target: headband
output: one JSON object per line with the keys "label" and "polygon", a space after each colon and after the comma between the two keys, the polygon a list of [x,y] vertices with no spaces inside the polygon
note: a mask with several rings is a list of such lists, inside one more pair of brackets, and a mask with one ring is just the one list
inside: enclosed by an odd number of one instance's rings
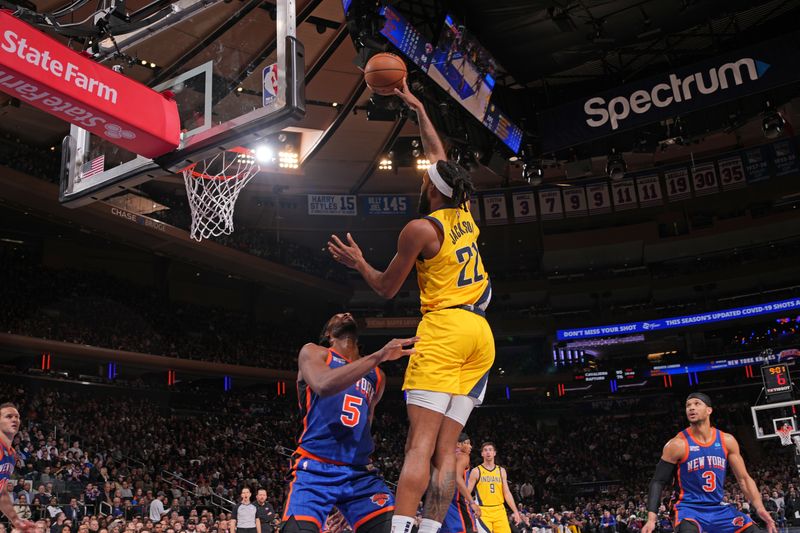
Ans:
{"label": "headband", "polygon": [[453,188],[447,184],[438,172],[436,162],[428,167],[428,174],[432,182],[439,191],[448,198],[452,198],[453,194]]}
{"label": "headband", "polygon": [[693,392],[687,397],[687,401],[691,399],[697,399],[703,402],[709,407],[713,407],[711,399],[709,396],[701,392]]}

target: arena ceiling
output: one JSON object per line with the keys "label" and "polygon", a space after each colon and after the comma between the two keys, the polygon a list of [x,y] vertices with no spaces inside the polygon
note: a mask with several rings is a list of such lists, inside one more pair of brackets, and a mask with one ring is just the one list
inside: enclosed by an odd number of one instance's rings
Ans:
{"label": "arena ceiling", "polygon": [[[498,79],[499,92],[513,116],[535,140],[537,111],[595,90],[624,83],[793,30],[800,15],[800,1],[791,0],[590,0],[564,2],[513,0],[407,1],[392,2],[418,24],[427,24],[432,32],[436,31],[430,15],[455,11],[496,58],[506,74]],[[298,34],[306,49],[307,115],[297,127],[318,133],[320,141],[308,150],[299,171],[263,172],[248,188],[248,194],[331,192],[365,192],[408,193],[418,190],[419,174],[414,167],[402,167],[390,172],[377,171],[376,164],[397,138],[417,135],[417,128],[410,120],[370,121],[365,116],[371,93],[363,87],[361,73],[354,63],[357,52],[345,21],[341,0],[297,0]],[[232,20],[268,16],[274,2],[233,0],[211,8],[203,24],[186,29],[185,40],[168,42],[153,38],[149,60],[159,65],[156,69],[133,68],[131,75],[148,83],[200,46],[213,47],[216,39],[242,38]],[[0,94],[0,131],[44,150],[59,146],[68,129],[64,123]],[[679,147],[667,154],[638,154],[642,165],[651,165],[661,158],[687,158],[691,153],[724,149],[760,136],[758,122],[743,123],[738,131],[705,132],[700,141],[707,144],[687,149]],[[520,177],[520,167],[495,159],[492,169],[483,166],[474,173],[479,187],[492,187],[514,182]],[[144,187],[147,194],[155,199],[164,194],[181,194],[183,184],[176,175]],[[67,0],[17,0],[19,4],[44,14],[72,3]],[[148,6],[147,0],[129,0],[126,6],[130,12]],[[75,13],[75,19],[89,15],[96,8],[94,2]],[[605,159],[588,157],[593,171],[601,169]],[[259,46],[244,43],[242,53],[259,54]],[[453,118],[437,117],[437,123],[447,126]],[[560,180],[564,171],[553,173]]]}

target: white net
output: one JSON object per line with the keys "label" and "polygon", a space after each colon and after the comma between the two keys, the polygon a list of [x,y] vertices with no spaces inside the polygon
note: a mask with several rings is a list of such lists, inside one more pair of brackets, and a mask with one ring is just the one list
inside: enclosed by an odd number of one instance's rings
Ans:
{"label": "white net", "polygon": [[235,203],[242,189],[259,169],[252,152],[243,148],[221,152],[213,157],[182,170],[192,217],[190,233],[191,238],[200,241],[212,237],[231,234],[234,228],[233,219]]}
{"label": "white net", "polygon": [[783,446],[787,446],[793,444],[792,436],[793,428],[790,426],[783,426],[776,431],[780,439]]}

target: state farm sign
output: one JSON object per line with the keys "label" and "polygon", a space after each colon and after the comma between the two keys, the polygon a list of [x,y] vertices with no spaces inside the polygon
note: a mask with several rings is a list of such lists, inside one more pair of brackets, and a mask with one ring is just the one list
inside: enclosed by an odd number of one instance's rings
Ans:
{"label": "state farm sign", "polygon": [[180,123],[175,102],[139,83],[96,63],[14,17],[9,11],[0,11],[0,90],[135,153],[153,158],[175,149],[180,141]]}

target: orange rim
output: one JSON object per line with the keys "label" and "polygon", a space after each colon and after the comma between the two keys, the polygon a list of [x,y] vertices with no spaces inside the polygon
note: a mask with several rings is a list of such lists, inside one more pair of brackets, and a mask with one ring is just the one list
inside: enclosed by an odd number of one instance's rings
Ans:
{"label": "orange rim", "polygon": [[[238,179],[247,173],[243,172],[232,175],[211,175],[196,171],[193,169],[203,161],[199,161],[182,168],[177,172],[185,174],[190,171],[193,178],[200,178],[210,180],[215,180],[224,181],[232,179]],[[224,151],[233,153],[249,155],[255,157],[254,151],[244,147],[238,146],[224,150]]]}

